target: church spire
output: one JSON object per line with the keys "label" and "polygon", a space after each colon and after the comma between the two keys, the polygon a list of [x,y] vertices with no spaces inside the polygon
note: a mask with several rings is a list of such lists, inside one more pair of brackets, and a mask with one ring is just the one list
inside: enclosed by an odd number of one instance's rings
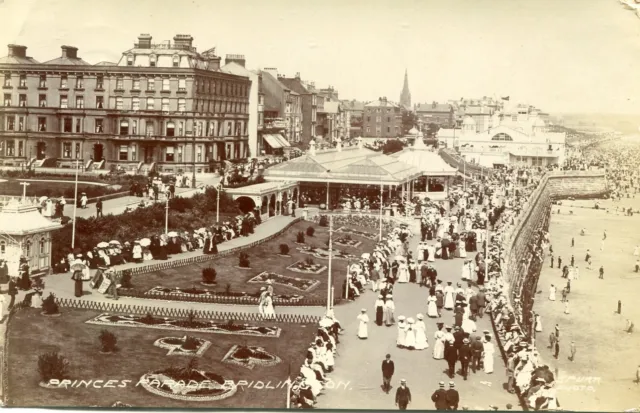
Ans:
{"label": "church spire", "polygon": [[411,94],[409,90],[408,74],[408,70],[406,68],[405,70],[404,83],[399,102],[401,106],[408,107],[406,108],[411,108]]}

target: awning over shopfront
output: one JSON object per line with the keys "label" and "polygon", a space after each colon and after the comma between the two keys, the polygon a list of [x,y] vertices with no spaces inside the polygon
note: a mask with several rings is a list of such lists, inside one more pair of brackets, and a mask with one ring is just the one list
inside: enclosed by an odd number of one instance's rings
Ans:
{"label": "awning over shopfront", "polygon": [[517,157],[529,157],[550,158],[556,158],[560,156],[560,154],[556,152],[522,152],[510,151],[510,155]]}
{"label": "awning over shopfront", "polygon": [[265,134],[263,136],[268,145],[272,148],[275,149],[285,148],[290,147],[289,143],[282,135],[278,134]]}

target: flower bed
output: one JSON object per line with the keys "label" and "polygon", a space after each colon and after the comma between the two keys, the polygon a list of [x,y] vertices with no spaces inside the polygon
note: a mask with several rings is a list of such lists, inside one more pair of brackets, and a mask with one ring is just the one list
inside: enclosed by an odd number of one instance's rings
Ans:
{"label": "flower bed", "polygon": [[191,369],[187,369],[176,367],[171,367],[166,369],[146,374],[141,377],[139,382],[143,388],[152,393],[160,396],[178,400],[191,401],[212,401],[224,399],[229,397],[236,393],[238,387],[228,382],[221,376],[215,373]]}
{"label": "flower bed", "polygon": [[272,366],[281,362],[280,358],[267,352],[263,347],[253,346],[246,346],[234,345],[224,357],[221,362],[236,364],[249,369],[253,369],[256,365],[263,366]]}
{"label": "flower bed", "polygon": [[328,268],[324,265],[313,263],[308,263],[305,261],[297,261],[297,262],[288,266],[287,269],[295,272],[313,274],[318,274],[322,272]]}
{"label": "flower bed", "polygon": [[154,342],[154,346],[170,350],[168,351],[167,356],[175,355],[192,356],[201,357],[204,352],[210,347],[211,343],[212,342],[196,338],[192,338],[195,342],[196,345],[194,349],[189,348],[185,348],[185,344],[187,341],[187,336],[181,338],[175,337],[164,337],[159,339]]}
{"label": "flower bed", "polygon": [[[313,247],[306,246],[304,247],[298,247],[297,250],[302,253],[311,255],[317,258],[322,259],[329,259],[329,253],[328,249]],[[357,258],[355,255],[347,253],[337,249],[332,250],[332,259],[351,260],[356,260]]]}
{"label": "flower bed", "polygon": [[289,277],[279,274],[268,272],[263,272],[247,281],[250,283],[266,283],[270,281],[274,283],[292,288],[301,291],[309,291],[321,283],[316,280],[303,279],[299,278]]}
{"label": "flower bed", "polygon": [[345,228],[344,226],[339,228],[335,231],[337,232],[354,235],[363,237],[372,240],[376,240],[378,237],[378,235],[367,232],[356,230],[346,227]]}
{"label": "flower bed", "polygon": [[358,247],[362,244],[362,243],[363,242],[352,239],[348,236],[344,237],[342,237],[336,240],[333,240],[333,244],[334,243],[341,246],[357,248]]}
{"label": "flower bed", "polygon": [[262,337],[279,337],[281,332],[281,328],[275,327],[254,326],[247,324],[234,324],[231,322],[217,322],[205,320],[197,320],[158,318],[146,316],[124,315],[112,315],[108,313],[104,313],[85,322],[89,324],[146,328],[175,330],[180,331],[194,331],[206,333],[229,334]]}
{"label": "flower bed", "polygon": [[[170,288],[158,286],[147,291],[143,294],[143,298],[168,300],[183,301],[201,302],[210,297],[211,302],[215,302],[217,298],[222,298],[255,299],[255,303],[258,303],[260,292],[249,293],[245,292],[219,291],[211,291],[207,289],[191,288],[184,289],[176,288]],[[302,295],[275,295],[273,298],[276,303],[284,304],[298,302],[304,298]],[[126,296],[128,295],[127,291],[120,291],[121,295]],[[137,296],[135,293],[130,295]]]}

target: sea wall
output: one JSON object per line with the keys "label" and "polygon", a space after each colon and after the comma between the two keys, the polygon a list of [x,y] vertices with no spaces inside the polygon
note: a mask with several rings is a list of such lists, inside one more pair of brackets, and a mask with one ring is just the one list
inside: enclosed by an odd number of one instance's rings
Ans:
{"label": "sea wall", "polygon": [[547,229],[551,210],[551,204],[554,200],[570,198],[598,198],[603,196],[608,192],[605,171],[560,171],[547,174],[540,182],[530,197],[522,212],[514,224],[503,236],[503,257],[502,272],[509,285],[510,299],[512,306],[514,297],[520,297],[523,307],[523,332],[527,334],[531,325],[531,310],[535,296],[535,291],[539,274],[531,271],[529,267],[534,252],[533,245],[535,233],[541,229]]}

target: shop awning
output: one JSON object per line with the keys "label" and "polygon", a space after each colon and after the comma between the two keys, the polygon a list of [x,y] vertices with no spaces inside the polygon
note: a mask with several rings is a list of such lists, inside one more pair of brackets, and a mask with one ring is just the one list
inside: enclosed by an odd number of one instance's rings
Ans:
{"label": "shop awning", "polygon": [[282,135],[278,134],[265,134],[263,136],[267,143],[274,149],[289,147],[291,147],[289,143]]}

